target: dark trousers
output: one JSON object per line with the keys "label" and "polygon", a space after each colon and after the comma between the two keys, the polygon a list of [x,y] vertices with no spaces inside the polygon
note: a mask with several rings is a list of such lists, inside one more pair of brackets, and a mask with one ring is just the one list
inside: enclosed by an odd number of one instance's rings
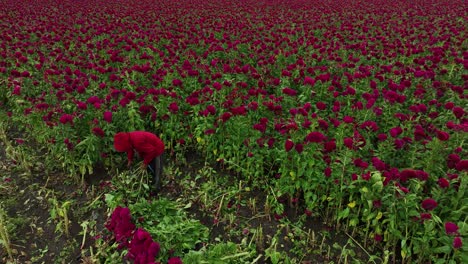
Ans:
{"label": "dark trousers", "polygon": [[149,174],[153,176],[153,184],[157,192],[158,190],[159,192],[161,185],[161,180],[163,169],[163,155],[160,155],[151,161],[147,168]]}

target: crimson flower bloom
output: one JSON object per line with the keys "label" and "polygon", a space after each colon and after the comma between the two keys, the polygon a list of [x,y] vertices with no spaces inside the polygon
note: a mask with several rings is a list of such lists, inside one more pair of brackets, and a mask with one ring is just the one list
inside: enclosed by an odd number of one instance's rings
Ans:
{"label": "crimson flower bloom", "polygon": [[343,122],[346,123],[353,123],[354,119],[353,117],[349,116],[344,116],[343,118]]}
{"label": "crimson flower bloom", "polygon": [[304,85],[309,85],[313,86],[315,84],[315,80],[311,77],[307,76],[304,78]]}
{"label": "crimson flower bloom", "polygon": [[421,204],[422,208],[428,211],[430,211],[434,209],[438,206],[438,204],[435,200],[431,198],[426,198],[428,199],[423,200]]}
{"label": "crimson flower bloom", "polygon": [[377,242],[381,242],[383,239],[382,235],[378,234],[375,234],[374,236],[374,240]]}
{"label": "crimson flower bloom", "polygon": [[335,150],[336,150],[336,142],[333,138],[333,140],[329,141],[324,144],[324,151],[327,153],[329,153]]}
{"label": "crimson flower bloom", "polygon": [[353,139],[351,137],[347,137],[343,139],[343,142],[346,147],[350,149],[353,149],[354,148],[353,143]]}
{"label": "crimson flower bloom", "polygon": [[172,113],[177,113],[179,109],[179,107],[176,102],[172,102],[168,107],[169,111]]}
{"label": "crimson flower bloom", "polygon": [[451,153],[453,154],[449,154],[447,158],[447,167],[451,169],[454,169],[459,161],[461,160],[459,155],[457,154]]}
{"label": "crimson flower bloom", "polygon": [[287,87],[283,89],[282,92],[287,95],[292,96],[293,96],[297,95],[297,91],[293,89]]}
{"label": "crimson flower bloom", "polygon": [[446,234],[451,235],[456,235],[458,234],[458,230],[459,228],[455,223],[451,222],[446,222],[445,225],[445,230]]}
{"label": "crimson flower bloom", "polygon": [[455,169],[458,171],[467,171],[468,169],[468,160],[461,160],[456,164]]}
{"label": "crimson flower bloom", "polygon": [[182,81],[178,79],[174,79],[172,82],[173,85],[176,86],[181,86],[182,85]]}
{"label": "crimson flower bloom", "polygon": [[104,111],[103,117],[104,121],[108,122],[106,123],[111,123],[112,121],[112,112],[108,111],[106,111],[105,113]]}
{"label": "crimson flower bloom", "polygon": [[455,106],[452,110],[453,113],[457,119],[461,119],[465,114],[465,113],[464,109],[458,106]]}
{"label": "crimson flower bloom", "polygon": [[299,154],[303,152],[303,144],[297,143],[294,147],[295,149]]}
{"label": "crimson flower bloom", "polygon": [[110,218],[110,221],[106,224],[106,228],[114,234],[116,241],[125,246],[128,245],[128,239],[131,237],[135,227],[131,220],[131,214],[129,208],[124,208],[119,206],[115,208]]}
{"label": "crimson flower bloom", "polygon": [[450,184],[448,180],[444,178],[439,178],[438,181],[438,185],[442,188],[448,188]]}
{"label": "crimson flower bloom", "polygon": [[294,146],[294,144],[292,140],[288,139],[285,141],[285,148],[286,152],[289,152]]}
{"label": "crimson flower bloom", "polygon": [[448,133],[443,131],[438,130],[436,133],[438,139],[442,141],[447,141],[450,137]]}
{"label": "crimson flower bloom", "polygon": [[182,260],[178,257],[173,257],[168,260],[168,264],[183,264]]}
{"label": "crimson flower bloom", "polygon": [[310,133],[306,136],[306,141],[309,142],[315,143],[319,143],[325,140],[326,138],[323,134],[317,131],[314,131]]}
{"label": "crimson flower bloom", "polygon": [[398,127],[391,128],[389,132],[390,132],[390,135],[394,138],[395,138],[400,135],[403,131],[401,127],[398,126]]}
{"label": "crimson flower bloom", "polygon": [[324,102],[317,102],[316,105],[317,109],[320,110],[325,110],[327,106]]}
{"label": "crimson flower bloom", "polygon": [[105,132],[99,127],[94,127],[92,130],[93,134],[94,134],[100,137],[104,137],[105,136]]}
{"label": "crimson flower bloom", "polygon": [[453,242],[453,246],[456,250],[457,249],[461,248],[463,244],[462,241],[461,237],[458,236],[454,238]]}
{"label": "crimson flower bloom", "polygon": [[63,124],[67,124],[68,123],[73,124],[73,116],[69,114],[64,114],[60,117],[59,122]]}
{"label": "crimson flower bloom", "polygon": [[141,228],[138,228],[135,233],[129,245],[129,250],[127,254],[127,258],[133,259],[135,264],[148,264],[155,263],[155,258],[160,250],[160,245],[156,242],[154,242],[149,233]]}
{"label": "crimson flower bloom", "polygon": [[420,219],[421,221],[430,220],[432,217],[433,216],[429,213],[421,213],[420,215]]}

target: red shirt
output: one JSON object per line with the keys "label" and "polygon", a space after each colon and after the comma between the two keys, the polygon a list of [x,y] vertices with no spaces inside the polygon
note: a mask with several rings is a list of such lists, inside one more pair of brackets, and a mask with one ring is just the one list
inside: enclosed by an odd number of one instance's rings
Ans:
{"label": "red shirt", "polygon": [[149,132],[143,131],[134,131],[132,132],[121,132],[117,133],[114,137],[114,145],[115,149],[119,152],[126,152],[128,160],[130,163],[133,161],[134,151],[137,151],[139,155],[143,160],[144,164],[147,165],[155,158],[161,155],[164,151],[164,144],[160,138],[153,134]]}

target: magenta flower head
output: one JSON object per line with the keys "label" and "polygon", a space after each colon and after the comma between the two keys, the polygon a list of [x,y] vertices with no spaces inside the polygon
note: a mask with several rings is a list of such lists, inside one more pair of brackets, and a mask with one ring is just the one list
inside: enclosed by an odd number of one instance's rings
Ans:
{"label": "magenta flower head", "polygon": [[285,143],[285,148],[286,152],[289,152],[294,146],[294,144],[292,140],[288,139],[287,139]]}
{"label": "magenta flower head", "polygon": [[456,235],[458,234],[458,230],[459,228],[455,223],[451,222],[446,222],[445,225],[445,230],[446,234],[451,235]]}
{"label": "magenta flower head", "polygon": [[438,181],[438,183],[439,187],[444,188],[444,189],[449,187],[450,185],[449,181],[447,179],[443,178],[439,178]]}
{"label": "magenta flower head", "polygon": [[59,122],[63,124],[67,124],[68,123],[73,124],[73,116],[69,114],[64,114],[60,117]]}
{"label": "magenta flower head", "polygon": [[458,236],[454,238],[453,243],[453,248],[457,249],[461,248],[463,244],[462,245],[462,241],[461,237]]}
{"label": "magenta flower head", "polygon": [[447,141],[450,137],[450,136],[447,132],[438,130],[436,133],[437,137],[440,141]]}
{"label": "magenta flower head", "polygon": [[435,200],[431,198],[426,198],[428,199],[423,200],[421,204],[422,208],[428,211],[430,211],[434,209],[438,206],[438,204]]}
{"label": "magenta flower head", "polygon": [[131,241],[129,245],[129,250],[127,256],[128,258],[133,259],[135,264],[145,264],[154,263],[156,257],[160,250],[160,245],[156,242],[154,242],[149,233],[141,228],[138,228],[135,232]]}
{"label": "magenta flower head", "polygon": [[287,87],[283,89],[282,92],[287,95],[292,96],[293,96],[297,95],[297,91],[293,89]]}
{"label": "magenta flower head", "polygon": [[119,207],[115,208],[110,218],[110,221],[106,224],[106,228],[113,233],[116,240],[118,242],[122,245],[128,245],[128,239],[132,236],[134,229],[135,231],[135,226],[132,222],[131,218],[131,214],[129,208],[125,208],[119,206]]}
{"label": "magenta flower head", "polygon": [[312,77],[306,76],[304,79],[304,85],[307,85],[314,86],[315,82],[315,81]]}
{"label": "magenta flower head", "polygon": [[463,108],[458,106],[455,106],[452,110],[453,113],[457,119],[461,119],[465,114],[465,112]]}
{"label": "magenta flower head", "polygon": [[106,111],[105,113],[104,111],[103,117],[104,121],[108,122],[106,123],[111,123],[112,121],[112,112],[108,111]]}
{"label": "magenta flower head", "polygon": [[420,216],[420,220],[423,221],[430,220],[432,217],[433,216],[429,213],[421,213]]}
{"label": "magenta flower head", "polygon": [[383,239],[382,235],[378,234],[375,234],[374,236],[374,240],[377,242],[381,242]]}
{"label": "magenta flower head", "polygon": [[179,109],[179,107],[176,102],[172,102],[168,107],[169,111],[173,113],[177,113]]}
{"label": "magenta flower head", "polygon": [[390,135],[394,138],[395,138],[400,135],[403,131],[401,127],[398,126],[398,127],[391,128],[389,132],[390,132]]}
{"label": "magenta flower head", "polygon": [[173,257],[168,260],[168,264],[183,264],[182,260],[178,257]]}
{"label": "magenta flower head", "polygon": [[100,137],[104,137],[105,136],[105,132],[99,127],[94,127],[92,130],[93,134],[94,134]]}
{"label": "magenta flower head", "polygon": [[298,143],[294,146],[295,149],[299,154],[303,152],[303,145],[304,144]]}
{"label": "magenta flower head", "polygon": [[172,82],[173,85],[176,86],[182,86],[182,84],[183,84],[181,80],[177,79],[174,79]]}
{"label": "magenta flower head", "polygon": [[319,143],[325,140],[326,138],[323,134],[317,131],[313,131],[307,135],[305,139],[307,142],[318,143]]}
{"label": "magenta flower head", "polygon": [[458,171],[467,171],[468,169],[468,160],[461,160],[456,164],[455,169]]}

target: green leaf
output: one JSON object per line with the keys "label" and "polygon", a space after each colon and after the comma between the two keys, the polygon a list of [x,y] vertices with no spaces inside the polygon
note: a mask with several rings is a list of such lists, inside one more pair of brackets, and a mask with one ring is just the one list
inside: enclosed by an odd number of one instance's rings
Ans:
{"label": "green leaf", "polygon": [[350,210],[348,206],[347,208],[342,211],[338,214],[338,219],[344,219],[348,217],[350,212]]}
{"label": "green leaf", "polygon": [[438,247],[434,249],[434,253],[443,253],[448,254],[450,253],[452,249],[451,246],[447,245],[439,247]]}

